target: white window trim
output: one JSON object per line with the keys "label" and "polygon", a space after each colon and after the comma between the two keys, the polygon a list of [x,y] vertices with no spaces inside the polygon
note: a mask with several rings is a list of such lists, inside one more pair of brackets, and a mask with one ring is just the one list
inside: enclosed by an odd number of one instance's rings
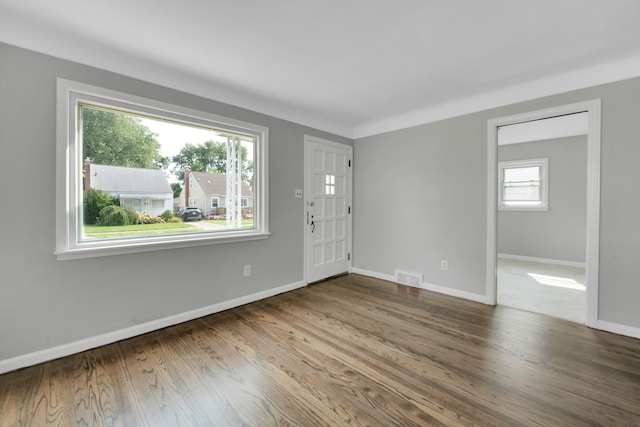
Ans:
{"label": "white window trim", "polygon": [[[212,209],[221,207],[220,206],[220,197],[218,196],[212,196],[210,200],[210,208]],[[217,203],[216,206],[213,206],[213,202],[214,200],[218,202]]]}
{"label": "white window trim", "polygon": [[[498,199],[498,210],[503,211],[549,211],[548,196],[548,158],[537,158],[535,159],[530,159],[510,161],[503,161],[499,162],[498,174],[499,178]],[[540,205],[508,205],[503,201],[504,181],[504,169],[523,167],[530,167],[533,166],[538,166],[541,168],[540,199]]]}
{"label": "white window trim", "polygon": [[[268,225],[268,128],[183,107],[81,83],[58,78],[57,83],[57,102],[56,205],[56,255],[58,260],[85,258],[225,243],[264,239],[270,235]],[[80,237],[82,232],[80,209],[82,208],[82,183],[81,176],[82,158],[81,147],[76,146],[79,123],[77,103],[81,101],[131,111],[143,114],[206,127],[222,128],[256,136],[259,141],[256,147],[256,160],[254,176],[256,192],[254,210],[257,214],[254,218],[255,229],[176,235],[164,235],[118,240],[81,241]]]}

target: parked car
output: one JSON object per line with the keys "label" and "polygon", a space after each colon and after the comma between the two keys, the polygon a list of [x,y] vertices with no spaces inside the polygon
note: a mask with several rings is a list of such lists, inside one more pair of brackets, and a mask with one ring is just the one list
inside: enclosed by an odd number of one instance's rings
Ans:
{"label": "parked car", "polygon": [[198,221],[202,219],[202,214],[200,209],[195,207],[184,207],[179,209],[175,216],[182,218],[185,222],[190,220],[194,220]]}

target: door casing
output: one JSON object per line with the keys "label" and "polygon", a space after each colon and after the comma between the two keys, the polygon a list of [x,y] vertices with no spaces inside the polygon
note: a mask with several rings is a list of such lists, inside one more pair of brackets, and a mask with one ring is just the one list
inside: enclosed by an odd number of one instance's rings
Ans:
{"label": "door casing", "polygon": [[587,219],[586,242],[586,297],[587,303],[586,326],[597,328],[598,319],[598,293],[600,184],[601,122],[601,99],[596,99],[587,101],[488,120],[487,132],[487,252],[486,302],[494,306],[497,302],[497,203],[498,181],[497,172],[498,128],[502,126],[581,112],[588,112],[587,153]]}

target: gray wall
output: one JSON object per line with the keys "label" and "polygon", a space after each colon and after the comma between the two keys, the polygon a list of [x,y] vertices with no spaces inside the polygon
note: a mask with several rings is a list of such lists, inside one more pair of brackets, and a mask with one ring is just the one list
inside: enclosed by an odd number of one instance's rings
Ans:
{"label": "gray wall", "polygon": [[498,252],[507,254],[576,262],[585,262],[586,248],[587,143],[587,136],[575,136],[566,138],[521,143],[499,146],[498,153],[498,161],[521,160],[547,157],[549,161],[549,211],[498,211]]}
{"label": "gray wall", "polygon": [[[356,140],[354,144],[354,226],[353,267],[393,276],[395,268],[423,273],[425,282],[483,296],[486,292],[487,134],[487,120],[532,111],[598,98],[602,98],[602,131],[599,296],[599,320],[635,328],[640,328],[640,311],[637,307],[640,296],[636,267],[640,258],[640,198],[637,194],[637,165],[640,152],[640,78],[628,80],[547,97]],[[449,259],[449,272],[440,270],[440,259]]]}
{"label": "gray wall", "polygon": [[[303,280],[303,202],[294,198],[294,189],[303,187],[304,133],[352,145],[352,141],[292,123],[111,73],[6,45],[0,44],[0,198],[2,205],[0,212],[0,361],[103,334]],[[54,255],[55,244],[56,110],[56,77],[69,79],[175,104],[269,127],[270,228],[272,235],[268,240],[170,250],[69,261],[57,261]],[[252,264],[252,276],[244,278],[242,264]]]}

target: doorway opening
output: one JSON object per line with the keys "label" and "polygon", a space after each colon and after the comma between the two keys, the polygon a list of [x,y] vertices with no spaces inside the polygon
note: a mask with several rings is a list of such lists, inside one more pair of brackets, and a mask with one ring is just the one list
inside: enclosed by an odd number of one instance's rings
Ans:
{"label": "doorway opening", "polygon": [[[559,314],[531,307],[540,295],[561,294],[578,295],[569,305],[554,307],[562,312],[571,313],[563,317],[594,327],[597,321],[598,267],[600,144],[600,99],[495,119],[488,121],[488,139],[487,278],[487,303],[492,304],[501,303],[553,315]],[[584,218],[581,224],[572,224],[575,232],[583,234],[571,248],[565,246],[570,239],[556,240],[556,244],[545,244],[545,238],[540,239],[545,221],[523,227],[525,218],[540,220],[545,215],[534,216],[542,212],[554,212],[554,199],[550,198],[549,205],[543,206],[547,201],[543,195],[543,176],[538,169],[540,179],[536,179],[536,166],[544,163],[528,163],[521,169],[517,169],[518,163],[513,164],[514,168],[505,180],[505,169],[500,167],[499,154],[499,141],[504,137],[500,134],[512,134],[521,123],[525,127],[537,126],[548,131],[552,126],[544,126],[546,119],[571,116],[571,120],[582,116],[585,120],[586,136],[570,136],[560,134],[533,138],[537,140],[546,140],[560,136],[564,142],[577,147],[582,144],[586,161],[586,194],[582,193]],[[497,290],[501,279],[519,277],[521,289],[528,289],[529,294],[514,295],[513,289],[506,287]],[[537,242],[528,254],[517,244],[528,240]],[[527,144],[528,155],[519,154],[540,160],[539,156],[533,156],[536,144]],[[551,160],[548,167],[560,166],[561,162]],[[511,148],[512,153],[519,150],[517,141]],[[551,195],[557,196],[560,190],[551,188]],[[577,193],[569,191],[566,197],[573,198]],[[517,213],[525,214],[516,217],[503,215]],[[547,299],[546,306],[553,308],[551,301]],[[519,302],[514,302],[513,297],[520,297]],[[580,293],[585,301],[580,303]],[[530,306],[521,306],[526,301]],[[534,291],[540,292],[537,298]],[[500,230],[501,225],[507,230]]]}
{"label": "doorway opening", "polygon": [[557,317],[584,324],[586,320],[586,301],[585,292],[587,144],[588,113],[579,113],[498,127],[498,218],[497,303],[503,305]]}

